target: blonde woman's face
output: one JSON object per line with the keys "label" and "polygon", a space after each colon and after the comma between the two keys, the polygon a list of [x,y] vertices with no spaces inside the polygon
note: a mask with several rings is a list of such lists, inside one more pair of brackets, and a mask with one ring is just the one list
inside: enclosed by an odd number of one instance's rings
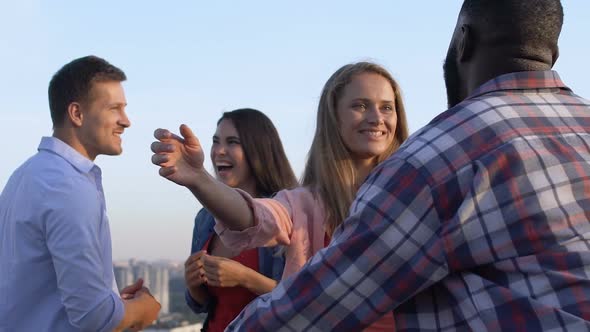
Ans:
{"label": "blonde woman's face", "polygon": [[341,137],[355,160],[371,160],[383,154],[393,142],[397,123],[397,118],[395,106],[395,96],[393,88],[387,79],[376,73],[362,73],[354,76],[350,83],[345,87],[342,96],[337,104],[338,117],[340,121],[339,125]]}

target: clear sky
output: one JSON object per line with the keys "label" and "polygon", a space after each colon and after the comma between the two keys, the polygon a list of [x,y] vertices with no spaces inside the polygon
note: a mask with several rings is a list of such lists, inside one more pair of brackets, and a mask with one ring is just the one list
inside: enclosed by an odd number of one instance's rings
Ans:
{"label": "clear sky", "polygon": [[[113,243],[114,259],[185,259],[189,252],[194,217],[200,206],[187,190],[159,177],[156,167],[150,163],[153,129],[160,127],[175,129],[183,122],[191,126],[208,151],[217,120],[222,112],[244,107],[256,108],[267,114],[277,126],[290,160],[297,174],[301,174],[314,129],[316,108],[322,86],[336,69],[347,63],[363,60],[376,61],[390,70],[400,83],[404,94],[411,133],[445,110],[446,97],[442,75],[442,64],[461,3],[457,0],[431,1],[235,1],[62,1],[0,0],[0,132],[4,135],[0,168],[0,189],[4,186],[13,170],[35,152],[41,137],[51,135],[51,122],[47,102],[47,85],[54,72],[72,59],[91,54],[103,57],[126,72],[129,80],[124,83],[132,125],[124,135],[124,154],[117,157],[100,157],[95,161],[102,169]],[[588,41],[590,2],[586,0],[564,0],[565,22],[560,41],[561,56],[555,67],[565,82],[578,94],[590,98],[590,68],[587,61],[590,50]]]}

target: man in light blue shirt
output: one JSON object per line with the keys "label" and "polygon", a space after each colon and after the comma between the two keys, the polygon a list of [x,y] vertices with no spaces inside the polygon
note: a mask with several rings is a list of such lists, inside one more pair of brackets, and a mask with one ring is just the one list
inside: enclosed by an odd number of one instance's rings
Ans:
{"label": "man in light blue shirt", "polygon": [[140,281],[118,293],[113,274],[111,242],[100,169],[93,161],[98,154],[117,155],[122,152],[121,134],[131,124],[125,112],[126,101],[121,82],[126,79],[124,72],[100,58],[89,56],[71,61],[55,74],[49,85],[49,101],[54,132],[52,137],[43,137],[36,153],[13,173],[0,197],[0,331],[109,331],[130,328],[137,330],[149,325],[156,319],[160,306]]}

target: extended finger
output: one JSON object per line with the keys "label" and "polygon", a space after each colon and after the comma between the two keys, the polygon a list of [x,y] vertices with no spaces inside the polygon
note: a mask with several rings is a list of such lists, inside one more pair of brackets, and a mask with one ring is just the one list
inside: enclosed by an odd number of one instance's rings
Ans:
{"label": "extended finger", "polygon": [[172,134],[169,130],[160,128],[159,128],[154,131],[154,137],[159,140],[164,139],[171,138]]}
{"label": "extended finger", "polygon": [[176,167],[174,166],[170,166],[168,167],[164,167],[160,168],[159,173],[162,177],[167,177],[173,175],[176,171]]}
{"label": "extended finger", "polygon": [[174,152],[175,148],[174,144],[162,142],[156,142],[152,142],[150,146],[152,152],[157,153],[167,153]]}
{"label": "extended finger", "polygon": [[154,137],[159,140],[173,139],[178,141],[182,143],[186,142],[183,138],[173,133],[166,129],[163,129],[159,128],[154,131]]}
{"label": "extended finger", "polygon": [[153,164],[159,166],[169,161],[169,159],[168,155],[157,154],[153,154],[151,159]]}

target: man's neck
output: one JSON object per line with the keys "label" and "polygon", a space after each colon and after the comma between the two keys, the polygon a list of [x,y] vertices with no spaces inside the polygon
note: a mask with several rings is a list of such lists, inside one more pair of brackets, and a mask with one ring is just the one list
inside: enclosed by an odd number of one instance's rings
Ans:
{"label": "man's neck", "polygon": [[52,136],[62,141],[68,145],[85,157],[94,162],[95,157],[91,157],[88,152],[86,148],[80,141],[71,131],[66,128],[55,128]]}
{"label": "man's neck", "polygon": [[[508,51],[496,50],[486,51],[486,56],[481,56],[471,64],[472,74],[468,81],[468,95],[488,81],[504,74],[516,72],[533,71],[542,71],[551,70],[552,66],[551,62],[551,58],[549,54],[545,57],[538,57],[511,54]],[[507,59],[499,63],[497,59]]]}

